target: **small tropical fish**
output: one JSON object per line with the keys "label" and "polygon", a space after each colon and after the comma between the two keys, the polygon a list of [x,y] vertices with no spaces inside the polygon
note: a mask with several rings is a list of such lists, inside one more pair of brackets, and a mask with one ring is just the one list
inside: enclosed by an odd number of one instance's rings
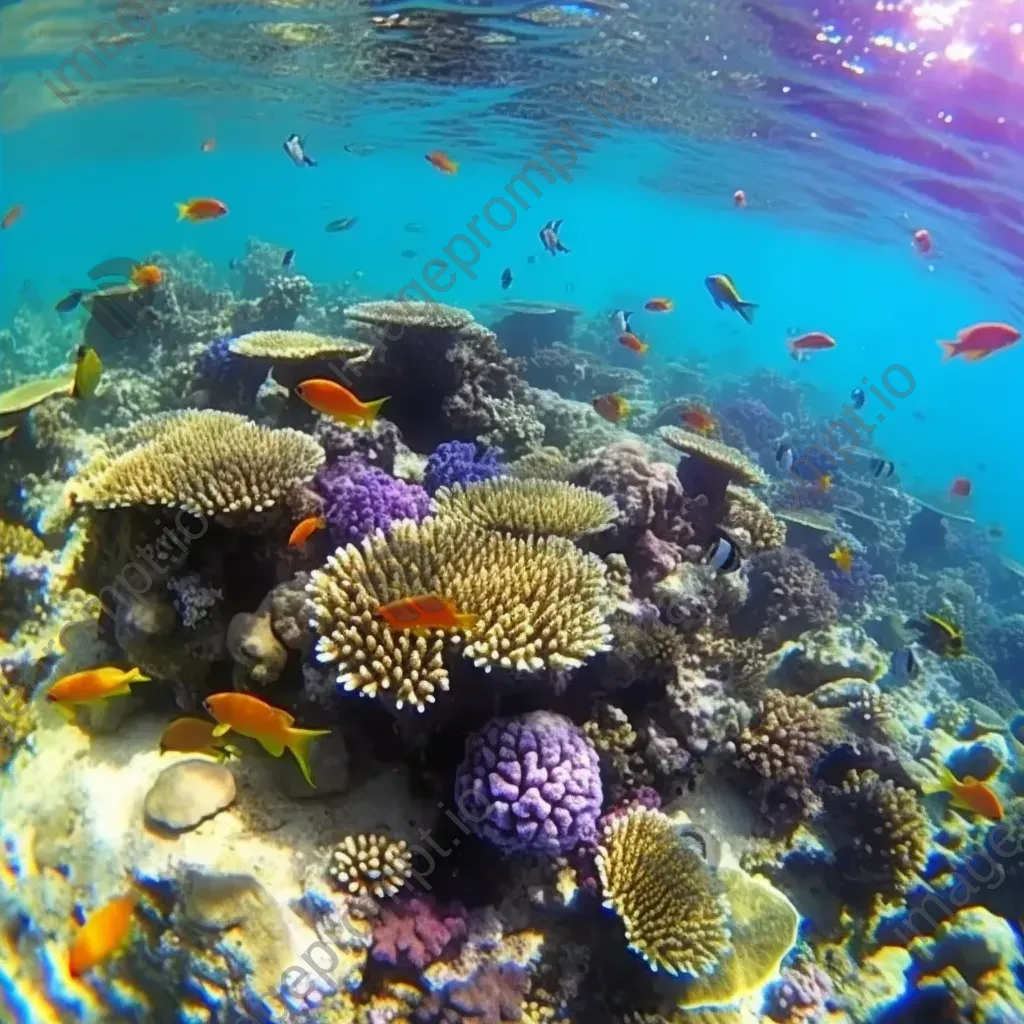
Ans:
{"label": "small tropical fish", "polygon": [[316,162],[305,152],[305,144],[303,140],[296,132],[289,135],[283,144],[284,150],[296,166],[300,167],[307,166],[312,167],[316,166]]}
{"label": "small tropical fish", "polygon": [[717,426],[717,422],[711,414],[699,409],[689,409],[680,414],[682,422],[696,432],[706,436],[712,433]]}
{"label": "small tropical fish", "polygon": [[615,328],[617,334],[621,335],[631,333],[630,317],[634,314],[630,311],[622,309],[617,309],[612,312],[609,318]]}
{"label": "small tropical fish", "polygon": [[443,173],[449,175],[453,175],[457,173],[459,165],[446,154],[442,151],[432,151],[425,154],[425,159],[438,170]]}
{"label": "small tropical fish", "polygon": [[15,204],[9,208],[0,223],[0,230],[5,230],[11,227],[24,213],[24,207],[20,204]]}
{"label": "small tropical fish", "polygon": [[79,306],[84,296],[89,294],[89,290],[77,289],[70,292],[63,298],[56,303],[54,307],[55,311],[59,313],[67,313],[72,311]]}
{"label": "small tropical fish", "polygon": [[744,190],[738,188],[733,195],[733,204],[739,208],[744,208],[747,204],[747,196]]}
{"label": "small tropical fish", "polygon": [[374,153],[377,149],[372,145],[368,144],[350,143],[344,145],[343,149],[350,154],[358,156],[365,156]]}
{"label": "small tropical fish", "polygon": [[929,613],[924,613],[920,619],[911,619],[906,622],[906,627],[918,630],[921,635],[921,643],[929,649],[943,657],[959,658],[965,653],[964,636],[962,630],[947,620]]}
{"label": "small tropical fish", "polygon": [[326,225],[325,230],[330,233],[336,233],[348,230],[356,224],[357,218],[354,216],[336,219],[330,222]]}
{"label": "small tropical fish", "polygon": [[818,490],[823,494],[829,494],[832,488],[832,481],[833,479],[831,474],[822,474],[817,478],[816,485]]}
{"label": "small tropical fish", "polygon": [[932,237],[927,229],[918,229],[913,236],[913,244],[918,252],[925,255],[931,253],[933,246],[933,241]]}
{"label": "small tropical fish", "polygon": [[440,629],[454,629],[471,630],[479,620],[479,616],[473,613],[459,613],[451,602],[436,594],[426,594],[401,599],[379,607],[375,613],[393,630],[407,629],[417,633]]}
{"label": "small tropical fish", "polygon": [[178,220],[187,220],[192,223],[216,219],[227,214],[228,210],[227,206],[219,200],[210,198],[191,199],[185,203],[176,204],[178,212]]}
{"label": "small tropical fish", "polygon": [[991,821],[1001,821],[1004,815],[1002,804],[998,796],[988,784],[968,775],[960,782],[945,764],[940,764],[938,778],[933,781],[922,784],[924,794],[947,793],[952,797],[951,806],[972,811]]}
{"label": "small tropical fish", "polygon": [[721,309],[726,307],[738,313],[748,324],[752,324],[754,310],[758,308],[756,304],[744,301],[740,296],[737,288],[731,277],[725,274],[718,274],[705,277],[705,286],[714,300],[717,308]]}
{"label": "small tropical fish", "polygon": [[920,661],[911,646],[895,653],[893,657],[893,666],[904,674],[908,680],[914,680],[920,675],[921,669]]}
{"label": "small tropical fish", "polygon": [[513,281],[513,275],[510,268],[505,268],[502,273],[500,281],[503,290],[507,290],[511,285]]}
{"label": "small tropical fish", "polygon": [[361,401],[349,390],[336,382],[324,379],[313,378],[302,382],[296,388],[296,392],[311,408],[351,427],[368,427],[372,425],[382,405],[387,401],[387,397],[365,403]]}
{"label": "small tropical fish", "polygon": [[988,536],[993,539],[1002,539],[1005,535],[1004,527],[998,523],[994,523],[988,528],[987,533]]}
{"label": "small tropical fish", "polygon": [[603,395],[593,399],[592,405],[599,415],[608,421],[614,423],[620,422],[629,416],[631,411],[630,405],[626,399],[617,393]]}
{"label": "small tropical fish", "polygon": [[95,349],[85,345],[80,345],[76,353],[76,368],[71,393],[72,397],[77,399],[90,397],[94,394],[102,373],[102,363]]}
{"label": "small tropical fish", "polygon": [[926,422],[927,420],[925,413],[919,410],[912,410],[912,416],[916,421],[921,422]]}
{"label": "small tropical fish", "polygon": [[295,254],[295,249],[293,248],[287,250],[284,255],[282,261],[282,267],[286,268],[290,268],[294,260]]}
{"label": "small tropical fish", "polygon": [[1005,323],[982,323],[964,329],[958,332],[955,341],[940,341],[939,345],[944,349],[944,361],[959,355],[968,361],[976,361],[986,358],[995,352],[1013,345],[1021,339],[1021,332]]}
{"label": "small tropical fish", "polygon": [[836,347],[836,341],[829,335],[822,332],[810,332],[791,339],[788,343],[788,350],[793,358],[801,358],[810,352],[830,350]]}
{"label": "small tropical fish", "polygon": [[847,574],[851,573],[854,561],[854,555],[852,549],[846,545],[836,545],[830,553],[829,558],[835,563],[837,567],[842,573]]}
{"label": "small tropical fish", "polygon": [[78,931],[72,943],[69,954],[69,972],[72,978],[77,978],[105,962],[121,948],[129,937],[138,900],[136,895],[114,898],[92,913]]}
{"label": "small tropical fish", "polygon": [[252,695],[239,692],[225,692],[211,695],[204,702],[204,708],[219,723],[212,733],[215,739],[233,730],[241,735],[256,740],[273,757],[281,757],[286,749],[291,751],[304,777],[311,787],[315,788],[309,765],[309,744],[315,738],[329,734],[331,730],[312,730],[293,728],[294,717],[283,709],[277,708]]}
{"label": "small tropical fish", "polygon": [[870,460],[869,467],[870,471],[873,477],[877,479],[885,479],[891,477],[895,471],[895,464],[891,461],[875,457]]}
{"label": "small tropical fish", "polygon": [[418,233],[422,230],[421,225],[417,222],[409,222],[404,225],[404,231],[411,233]]}
{"label": "small tropical fish", "polygon": [[642,355],[648,351],[649,345],[641,340],[633,332],[627,332],[620,335],[618,339],[619,343],[628,349]]}
{"label": "small tropical fish", "polygon": [[776,462],[782,472],[787,473],[791,470],[795,461],[795,454],[791,446],[780,444],[776,451]]}
{"label": "small tropical fish", "polygon": [[536,262],[537,256],[534,254],[527,257],[528,264],[533,264]]}
{"label": "small tropical fish", "polygon": [[857,387],[851,391],[852,406],[856,410],[862,409],[866,401],[866,394],[863,388]]}
{"label": "small tropical fish", "polygon": [[204,140],[201,144],[201,152],[211,152],[215,150],[216,146],[216,138],[211,137]]}
{"label": "small tropical fish", "polygon": [[650,312],[671,312],[674,308],[674,304],[673,300],[663,297],[656,297],[649,300],[645,305],[645,309]]}
{"label": "small tropical fish", "polygon": [[561,241],[559,235],[560,228],[564,221],[560,219],[558,220],[552,220],[546,223],[539,233],[540,240],[546,251],[555,257],[560,252],[568,254],[570,251]]}
{"label": "small tropical fish", "polygon": [[722,574],[729,574],[738,570],[743,562],[743,553],[738,542],[722,533],[719,537],[710,543],[704,551],[701,560],[702,564],[710,566]]}
{"label": "small tropical fish", "polygon": [[222,760],[228,752],[225,739],[214,735],[217,723],[204,719],[189,717],[181,717],[168,724],[160,739],[160,752],[202,753]]}
{"label": "small tropical fish", "polygon": [[295,526],[288,539],[287,546],[292,547],[301,546],[316,532],[325,528],[327,524],[326,519],[322,516],[311,516],[304,519]]}
{"label": "small tropical fish", "polygon": [[131,282],[138,287],[143,288],[152,288],[160,285],[163,279],[163,272],[160,267],[154,264],[138,265],[132,269],[130,277]]}
{"label": "small tropical fish", "polygon": [[110,666],[86,670],[65,676],[56,682],[46,694],[46,699],[54,704],[65,705],[89,704],[116,696],[124,696],[130,694],[130,685],[135,682],[149,681],[150,677],[144,676],[137,667],[127,671]]}
{"label": "small tropical fish", "polygon": [[965,498],[969,497],[972,491],[972,483],[970,479],[965,477],[957,477],[952,482],[949,491],[951,497],[961,498]]}
{"label": "small tropical fish", "polygon": [[402,250],[400,254],[403,258],[415,258],[419,253],[415,250],[407,248]]}

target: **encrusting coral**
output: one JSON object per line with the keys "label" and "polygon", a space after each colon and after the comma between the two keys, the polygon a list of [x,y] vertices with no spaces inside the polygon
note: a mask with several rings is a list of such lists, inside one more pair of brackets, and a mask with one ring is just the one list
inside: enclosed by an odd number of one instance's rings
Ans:
{"label": "encrusting coral", "polygon": [[265,511],[287,498],[291,491],[310,481],[324,459],[323,449],[312,437],[291,429],[274,430],[259,426],[243,416],[227,412],[191,410],[147,417],[132,427],[116,432],[68,485],[68,498],[76,504],[102,508],[150,505],[182,509],[197,515]]}
{"label": "encrusting coral", "polygon": [[381,899],[392,896],[402,888],[411,876],[411,855],[407,845],[403,840],[396,841],[384,836],[369,834],[360,834],[355,836],[347,836],[332,852],[328,873],[336,887],[353,896],[371,895]]}
{"label": "encrusting coral", "polygon": [[[444,652],[461,649],[463,656],[483,668],[499,667],[529,672],[574,668],[608,646],[609,629],[605,622],[606,567],[596,556],[584,554],[563,538],[519,538],[483,531],[469,533],[435,518],[419,524],[403,520],[394,524],[386,536],[379,533],[334,552],[324,567],[312,573],[307,589],[314,605],[318,660],[334,665],[340,684],[363,695],[392,694],[399,708],[407,704],[422,710],[450,685]],[[436,593],[452,601],[460,611],[480,616],[472,628],[419,636],[405,630],[395,631],[373,616],[381,605],[422,593]]]}
{"label": "encrusting coral", "polygon": [[681,837],[664,813],[635,806],[612,820],[599,844],[597,863],[605,905],[612,908],[623,922],[630,947],[646,959],[654,970],[662,969],[671,974],[703,974],[712,970],[730,951],[727,923],[728,913],[720,887],[702,859]]}
{"label": "encrusting coral", "polygon": [[456,484],[450,488],[442,488],[434,495],[438,517],[466,527],[497,531],[517,535],[557,536],[575,539],[609,528],[616,515],[615,505],[607,498],[587,489],[559,481],[501,478],[468,485]]}

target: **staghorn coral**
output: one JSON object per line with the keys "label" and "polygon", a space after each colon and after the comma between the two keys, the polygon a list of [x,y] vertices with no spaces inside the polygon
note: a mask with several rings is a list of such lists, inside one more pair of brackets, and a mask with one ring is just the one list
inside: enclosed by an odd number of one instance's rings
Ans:
{"label": "staghorn coral", "polygon": [[431,896],[389,902],[374,923],[371,956],[376,960],[393,965],[406,961],[421,971],[445,955],[457,941],[467,935],[467,917],[465,909],[459,903],[448,907],[440,906]]}
{"label": "staghorn coral", "polygon": [[612,908],[623,922],[630,947],[644,957],[654,970],[662,969],[671,974],[705,974],[729,953],[727,910],[716,881],[701,858],[681,838],[670,821],[662,812],[636,806],[611,821],[598,847],[597,862],[605,905]]}
{"label": "staghorn coral", "polygon": [[[378,534],[334,552],[324,567],[312,574],[307,589],[313,604],[319,661],[333,664],[344,688],[372,697],[380,692],[392,695],[399,707],[409,704],[421,710],[450,684],[442,655],[461,646],[463,655],[482,668],[500,667],[522,671],[573,668],[608,646],[609,629],[603,619],[607,569],[595,556],[584,554],[563,538],[517,539],[494,533],[467,534],[436,519],[420,523],[397,521],[387,536]],[[379,605],[424,592],[438,593],[479,618],[472,630],[417,636],[407,631],[393,631],[373,617]]]}
{"label": "staghorn coral", "polygon": [[726,489],[729,502],[728,511],[724,524],[729,531],[745,535],[747,553],[752,553],[781,548],[786,542],[786,523],[775,517],[768,506],[752,492],[747,489],[731,485]]}
{"label": "staghorn coral", "polygon": [[392,896],[402,888],[411,876],[411,855],[405,842],[374,834],[361,834],[347,837],[331,852],[328,874],[337,888],[353,896],[374,896],[380,899]]}
{"label": "staghorn coral", "polygon": [[464,528],[492,530],[515,535],[559,536],[575,539],[607,529],[616,515],[615,503],[595,492],[561,481],[538,480],[495,479],[465,486],[457,484],[450,488],[441,488],[435,495],[437,516]]}
{"label": "staghorn coral", "polygon": [[497,449],[484,447],[474,442],[448,441],[438,445],[428,458],[423,481],[423,485],[428,494],[433,495],[438,489],[450,487],[456,484],[469,485],[501,476],[503,472]]}
{"label": "staghorn coral", "polygon": [[549,856],[564,854],[596,837],[596,824],[603,800],[598,755],[592,743],[572,721],[552,712],[538,711],[514,718],[494,719],[467,739],[465,757],[455,776],[455,800],[476,833],[506,853],[531,853]]}
{"label": "staghorn coral", "polygon": [[190,410],[147,417],[134,426],[115,433],[68,485],[67,496],[77,504],[101,508],[154,505],[183,509],[199,516],[238,512],[260,512],[271,508],[312,477],[325,457],[317,441],[295,430],[264,428],[239,415],[224,412]]}

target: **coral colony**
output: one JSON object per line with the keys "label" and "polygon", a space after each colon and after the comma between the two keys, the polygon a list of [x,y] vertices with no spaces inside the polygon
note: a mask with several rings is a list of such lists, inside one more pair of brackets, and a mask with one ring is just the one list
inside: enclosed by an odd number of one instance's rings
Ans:
{"label": "coral colony", "polygon": [[[144,1021],[171,1024],[503,1024],[884,1024],[937,1020],[954,1002],[974,1024],[1023,1020],[1020,872],[1024,866],[1022,659],[1024,610],[1007,570],[970,519],[924,503],[872,473],[865,460],[812,451],[822,436],[798,386],[769,372],[709,384],[692,365],[671,363],[655,378],[615,363],[600,318],[521,303],[497,318],[435,303],[364,301],[350,288],[326,294],[254,242],[242,267],[243,297],[206,288],[202,263],[161,260],[166,285],[148,295],[137,338],[126,348],[89,321],[105,370],[90,399],[54,386],[49,339],[14,329],[20,389],[3,395],[5,517],[0,522],[0,832],[0,1018],[20,1024]],[[354,427],[313,411],[295,388],[319,378],[345,381],[363,403],[389,396],[376,419]],[[775,463],[781,442],[799,454],[829,488],[793,487]],[[589,404],[594,393],[628,393],[632,416],[612,425]],[[687,430],[682,411],[712,411],[714,431]],[[914,378],[890,366],[882,384],[898,398]]]}

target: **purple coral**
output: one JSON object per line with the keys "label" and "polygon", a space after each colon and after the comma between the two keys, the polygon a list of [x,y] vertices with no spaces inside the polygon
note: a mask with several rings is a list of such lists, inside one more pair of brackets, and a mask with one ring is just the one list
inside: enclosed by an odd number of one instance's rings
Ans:
{"label": "purple coral", "polygon": [[336,460],[320,470],[313,485],[325,502],[325,515],[333,541],[337,544],[357,542],[377,529],[386,530],[393,521],[401,519],[422,520],[430,511],[430,500],[423,488],[394,478],[378,468],[368,466],[356,456]]}
{"label": "purple coral", "polygon": [[512,718],[494,719],[467,740],[465,757],[456,774],[455,796],[460,812],[476,833],[507,853],[525,852],[552,856],[568,852],[580,844],[594,840],[603,797],[597,752],[584,734],[571,720],[552,712],[540,711]]}
{"label": "purple coral", "polygon": [[834,994],[834,987],[829,974],[813,962],[805,961],[784,969],[779,977],[770,983],[765,992],[764,1012],[770,1020],[786,1024],[798,1021],[808,1024],[815,1024],[824,1020]]}
{"label": "purple coral", "polygon": [[871,572],[870,564],[862,555],[856,555],[850,573],[845,573],[837,569],[829,570],[826,575],[829,585],[843,602],[854,605],[859,605],[866,601],[874,590],[884,584],[885,580],[883,576]]}
{"label": "purple coral", "polygon": [[447,908],[438,906],[433,899],[415,897],[401,903],[393,903],[385,907],[374,925],[372,955],[375,960],[397,965],[403,958],[420,971],[441,957],[455,941],[467,935],[467,922],[465,909],[457,903]]}
{"label": "purple coral", "polygon": [[501,475],[503,471],[499,461],[499,451],[495,448],[487,448],[472,442],[456,441],[441,442],[428,458],[424,479],[424,487],[431,496],[441,487],[449,487],[457,483],[465,485],[484,481]]}

